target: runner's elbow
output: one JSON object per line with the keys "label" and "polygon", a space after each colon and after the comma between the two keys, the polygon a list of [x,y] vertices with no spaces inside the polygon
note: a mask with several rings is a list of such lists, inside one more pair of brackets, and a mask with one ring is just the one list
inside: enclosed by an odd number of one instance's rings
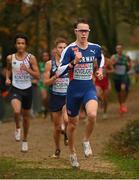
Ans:
{"label": "runner's elbow", "polygon": [[49,86],[50,84],[50,83],[47,79],[45,80],[44,81],[44,85]]}
{"label": "runner's elbow", "polygon": [[36,73],[35,77],[36,79],[40,79],[40,73]]}

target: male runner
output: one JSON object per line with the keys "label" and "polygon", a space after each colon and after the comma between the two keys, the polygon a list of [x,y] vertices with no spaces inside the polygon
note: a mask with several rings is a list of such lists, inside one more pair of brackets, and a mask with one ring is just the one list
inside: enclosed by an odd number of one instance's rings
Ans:
{"label": "male runner", "polygon": [[67,139],[66,130],[68,118],[67,115],[66,106],[65,108],[66,101],[67,87],[69,83],[68,73],[59,78],[56,77],[56,74],[55,74],[60,63],[60,60],[61,54],[63,50],[67,45],[67,44],[66,40],[62,38],[58,38],[55,43],[56,52],[54,58],[46,63],[45,73],[44,80],[45,85],[49,85],[50,87],[50,92],[49,97],[48,108],[50,109],[51,113],[52,120],[54,124],[54,130],[53,135],[55,143],[55,154],[52,156],[58,158],[60,155],[60,138],[61,130],[62,120],[63,118],[65,123],[65,127],[64,140],[66,146],[67,144]]}
{"label": "male runner", "polygon": [[126,101],[128,96],[129,88],[129,79],[128,72],[131,67],[131,62],[130,58],[123,53],[123,45],[121,44],[117,44],[116,49],[117,54],[112,55],[111,59],[113,64],[114,70],[114,83],[116,92],[117,92],[119,104],[120,105],[119,112],[122,113],[126,113],[128,110],[126,105]]}
{"label": "male runner", "polygon": [[103,69],[103,79],[101,80],[96,77],[95,79],[95,83],[97,92],[97,95],[100,100],[102,104],[101,103],[103,110],[103,119],[107,119],[107,114],[108,98],[111,87],[110,79],[109,78],[109,74],[112,73],[113,73],[113,67],[111,61],[108,57],[107,53],[107,49],[103,47],[102,49],[102,53],[104,54],[105,59],[105,63]]}
{"label": "male runner", "polygon": [[92,81],[93,67],[93,63],[96,63],[97,59],[98,69],[96,74],[99,79],[103,78],[102,69],[104,62],[104,58],[101,53],[101,49],[99,45],[88,42],[88,38],[90,30],[88,22],[83,19],[79,19],[79,21],[74,25],[74,30],[76,37],[76,41],[68,46],[62,53],[61,60],[61,64],[56,74],[60,76],[60,72],[64,74],[68,69],[69,73],[70,81],[67,92],[67,110],[69,118],[68,127],[67,131],[68,131],[69,146],[70,154],[70,160],[72,167],[79,167],[79,163],[78,163],[76,154],[75,145],[75,138],[74,138],[76,126],[77,126],[78,118],[79,111],[81,104],[84,104],[88,118],[88,122],[87,124],[83,142],[84,152],[86,157],[92,154],[92,150],[90,145],[89,138],[92,133],[94,126],[96,118],[97,110],[98,106],[95,86]]}
{"label": "male runner", "polygon": [[42,101],[43,106],[42,107],[41,106],[44,117],[46,117],[47,113],[47,107],[48,95],[49,87],[45,86],[44,84],[44,80],[45,64],[48,60],[49,62],[49,55],[47,51],[43,51],[42,56],[42,61],[39,62],[39,63],[40,79],[38,83],[38,86],[41,93]]}
{"label": "male runner", "polygon": [[[28,150],[28,144],[27,139],[29,128],[29,118],[32,101],[32,88],[31,77],[38,78],[39,78],[39,72],[36,60],[36,58],[31,54],[26,51],[28,40],[27,36],[23,34],[17,34],[15,37],[15,44],[17,51],[15,54],[8,55],[7,58],[6,85],[11,85],[10,96],[11,104],[13,109],[15,122],[16,123],[15,138],[16,141],[20,141],[21,135],[20,121],[21,111],[22,109],[23,123],[23,138],[21,151],[23,152],[27,152]],[[12,80],[11,82],[10,78],[12,74]]]}

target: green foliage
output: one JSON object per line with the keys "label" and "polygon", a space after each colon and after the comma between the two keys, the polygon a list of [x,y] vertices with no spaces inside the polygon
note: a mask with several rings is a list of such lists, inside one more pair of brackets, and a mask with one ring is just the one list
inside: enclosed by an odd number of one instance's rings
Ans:
{"label": "green foliage", "polygon": [[15,34],[20,31],[26,33],[30,38],[31,51],[32,49],[37,57],[41,49],[46,49],[46,48],[50,51],[53,47],[53,43],[58,36],[63,36],[67,38],[69,42],[74,41],[73,22],[79,17],[84,17],[88,19],[91,25],[92,30],[90,34],[90,40],[103,45],[106,45],[110,53],[113,53],[115,45],[116,45],[118,36],[117,25],[120,23],[125,22],[131,25],[132,27],[139,24],[139,0],[115,0],[117,1],[107,0],[96,1],[86,0],[72,0],[68,1],[62,0],[34,0],[32,5],[27,5],[21,0],[14,0],[16,1],[8,0],[5,1],[1,1],[0,12],[1,13],[0,20],[1,27],[0,28],[0,38],[1,40],[0,45],[1,45],[5,55],[9,49],[13,45],[11,40]]}
{"label": "green foliage", "polygon": [[104,157],[108,160],[110,161],[116,166],[117,172],[118,173],[120,177],[119,178],[133,179],[134,178],[139,178],[139,155],[138,151],[139,147],[139,120],[135,120],[130,123],[123,129],[115,135],[113,136],[111,140],[108,144],[105,150]]}
{"label": "green foliage", "polygon": [[139,145],[139,120],[138,120],[131,122],[126,128],[121,131],[117,134],[113,136],[112,140],[109,145],[109,146],[112,150],[113,151],[120,154],[124,156],[131,156],[135,158],[139,159],[139,153],[138,155]]}
{"label": "green foliage", "polygon": [[139,25],[139,1],[137,0],[117,0],[116,3],[117,12],[118,16],[118,20],[124,22],[125,22],[132,25],[133,26]]}
{"label": "green foliage", "polygon": [[139,166],[139,160],[137,160],[131,157],[124,157],[120,155],[118,155],[115,151],[115,153],[109,149],[105,155],[105,158],[110,161],[115,165],[116,165],[117,169],[117,174],[119,174],[119,178],[123,178],[130,179],[139,178],[139,170],[138,172]]}

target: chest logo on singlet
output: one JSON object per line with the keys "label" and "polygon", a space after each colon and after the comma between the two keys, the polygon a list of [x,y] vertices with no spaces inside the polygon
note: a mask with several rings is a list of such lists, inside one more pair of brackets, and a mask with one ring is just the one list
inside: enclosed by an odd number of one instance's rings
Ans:
{"label": "chest logo on singlet", "polygon": [[28,69],[30,66],[29,62],[23,61],[24,62],[16,61],[18,62],[14,61],[13,62],[13,73],[14,83],[15,81],[18,85],[18,83],[23,83],[24,84],[30,82],[31,77],[29,73],[28,73],[24,70],[21,69],[21,67],[24,63]]}
{"label": "chest logo on singlet", "polygon": [[89,51],[95,54],[95,50],[91,50]]}

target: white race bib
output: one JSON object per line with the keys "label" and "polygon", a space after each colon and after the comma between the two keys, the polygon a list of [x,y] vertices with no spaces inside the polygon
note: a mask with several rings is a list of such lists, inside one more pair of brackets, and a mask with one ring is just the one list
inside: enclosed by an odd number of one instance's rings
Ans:
{"label": "white race bib", "polygon": [[93,69],[93,63],[86,63],[84,64],[79,64],[75,65],[74,70],[74,74],[73,78],[76,80],[91,80],[92,79]]}
{"label": "white race bib", "polygon": [[21,71],[18,73],[14,74],[14,81],[17,83],[21,83],[19,84],[24,83],[22,84],[29,83],[27,82],[31,80],[31,76],[29,75],[30,74],[24,71],[21,72]]}
{"label": "white race bib", "polygon": [[58,93],[67,93],[67,88],[69,84],[69,78],[60,78],[56,79],[56,80],[52,87],[52,91]]}
{"label": "white race bib", "polygon": [[124,75],[126,71],[126,66],[124,65],[116,65],[115,69],[115,73],[118,75]]}

